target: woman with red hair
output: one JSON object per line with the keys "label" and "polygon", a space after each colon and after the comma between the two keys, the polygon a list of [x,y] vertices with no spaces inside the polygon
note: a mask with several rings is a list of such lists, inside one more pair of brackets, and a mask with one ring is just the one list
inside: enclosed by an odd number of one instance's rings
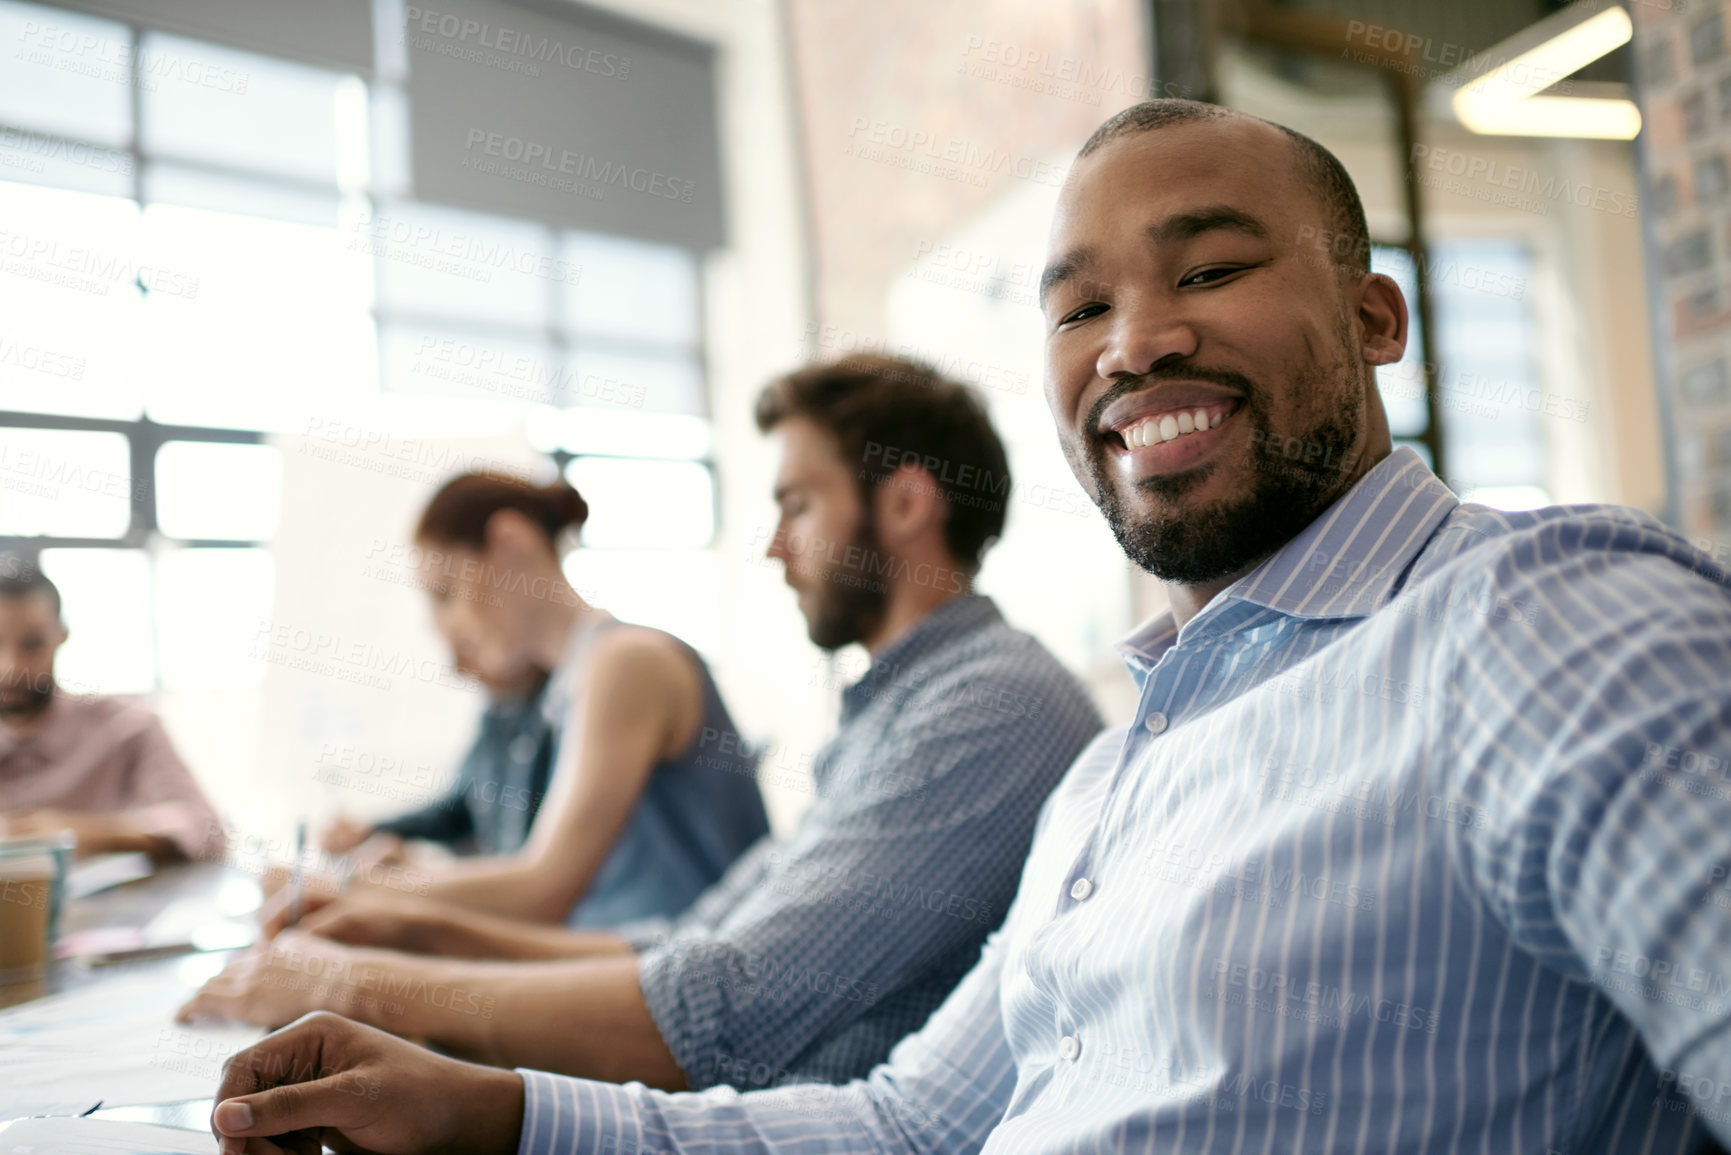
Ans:
{"label": "woman with red hair", "polygon": [[[739,737],[703,660],[688,645],[660,630],[628,624],[582,598],[567,580],[561,564],[562,545],[579,531],[589,512],[585,500],[563,480],[540,487],[505,474],[485,472],[460,475],[446,483],[425,507],[415,531],[421,582],[431,599],[435,624],[452,648],[454,664],[490,684],[520,683],[540,669],[553,672],[543,700],[558,734],[551,780],[522,848],[514,853],[456,860],[415,880],[414,891],[440,901],[525,920],[580,926],[616,926],[636,919],[679,914],[769,827],[754,777],[755,755]],[[288,897],[279,894],[266,925],[273,930],[288,920]],[[310,891],[302,899],[302,913],[322,904]]]}

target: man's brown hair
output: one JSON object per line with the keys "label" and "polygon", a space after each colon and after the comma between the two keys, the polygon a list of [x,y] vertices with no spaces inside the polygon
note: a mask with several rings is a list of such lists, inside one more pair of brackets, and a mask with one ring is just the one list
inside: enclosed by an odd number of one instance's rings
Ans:
{"label": "man's brown hair", "polygon": [[771,382],[758,397],[755,414],[759,429],[766,433],[782,421],[796,417],[809,420],[835,438],[842,459],[855,473],[868,513],[876,487],[905,465],[918,465],[932,477],[947,506],[944,530],[946,547],[962,569],[976,572],[987,546],[1002,533],[1012,484],[1004,447],[976,393],[924,363],[876,354],[856,354],[836,361],[810,365]]}

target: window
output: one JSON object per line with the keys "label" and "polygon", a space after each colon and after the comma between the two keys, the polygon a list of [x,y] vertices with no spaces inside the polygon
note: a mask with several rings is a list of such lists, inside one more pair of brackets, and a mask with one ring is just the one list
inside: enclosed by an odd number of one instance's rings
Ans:
{"label": "window", "polygon": [[1585,407],[1575,400],[1546,392],[1539,382],[1528,293],[1531,257],[1519,243],[1498,239],[1441,240],[1430,245],[1429,286],[1436,332],[1427,342],[1416,313],[1417,287],[1414,260],[1403,248],[1374,246],[1371,267],[1399,283],[1412,312],[1408,342],[1400,363],[1377,368],[1378,381],[1395,444],[1411,446],[1429,461],[1424,439],[1430,423],[1423,358],[1428,349],[1437,360],[1434,387],[1450,484],[1464,499],[1509,510],[1550,504],[1545,484],[1546,446],[1542,419],[1584,420]]}
{"label": "window", "polygon": [[0,483],[7,497],[0,505],[0,532],[8,535],[70,537],[119,540],[126,535],[131,522],[133,488],[128,440],[122,433],[0,427]]}
{"label": "window", "polygon": [[33,554],[64,589],[74,634],[63,654],[63,676],[87,689],[116,692],[246,683],[259,673],[229,666],[270,608],[275,577],[268,548],[281,511],[285,466],[268,435],[297,432],[356,399],[386,395],[433,410],[455,397],[522,422],[530,442],[590,493],[596,514],[582,540],[619,556],[606,570],[623,591],[666,562],[657,552],[705,550],[715,534],[714,479],[702,340],[699,255],[693,250],[416,201],[407,176],[408,133],[400,28],[377,34],[379,66],[371,78],[15,0],[0,3],[0,280],[0,548]]}
{"label": "window", "polygon": [[[580,539],[585,547],[623,551],[606,569],[620,576],[616,587],[582,586],[611,607],[668,566],[664,551],[705,549],[715,536],[715,490],[703,354],[699,256],[685,248],[415,201],[406,191],[406,128],[374,145],[377,200],[345,225],[345,247],[372,257],[382,390],[524,406],[530,443],[553,458],[590,501],[592,516]],[[401,37],[380,35],[380,64],[373,94],[374,122],[401,125],[409,103]]]}
{"label": "window", "polygon": [[1534,338],[1538,330],[1527,293],[1531,280],[1531,254],[1517,241],[1494,239],[1451,239],[1433,245],[1431,282],[1437,353],[1441,370],[1437,385],[1451,485],[1464,499],[1504,509],[1534,508],[1552,503],[1545,485],[1547,457],[1545,421],[1585,420],[1586,407],[1574,399],[1546,389],[1540,379]]}
{"label": "window", "polygon": [[1431,464],[1432,455],[1426,441],[1430,426],[1424,358],[1428,344],[1417,312],[1418,290],[1415,261],[1405,249],[1386,245],[1372,245],[1371,270],[1391,277],[1398,284],[1409,307],[1409,330],[1407,342],[1400,362],[1377,368],[1377,380],[1395,444],[1410,446]]}

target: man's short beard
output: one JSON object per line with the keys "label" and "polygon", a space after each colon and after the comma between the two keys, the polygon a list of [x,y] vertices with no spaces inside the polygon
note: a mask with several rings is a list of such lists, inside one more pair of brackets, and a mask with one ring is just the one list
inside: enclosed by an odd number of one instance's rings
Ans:
{"label": "man's short beard", "polygon": [[[888,583],[868,572],[839,568],[822,574],[823,584],[819,590],[813,616],[808,623],[808,633],[813,643],[828,653],[863,640],[878,628],[886,615],[889,589]],[[860,520],[844,556],[851,554],[870,561],[883,556],[872,519],[869,493]]]}
{"label": "man's short beard", "polygon": [[15,698],[0,697],[0,719],[23,722],[36,718],[45,712],[53,699],[56,687],[51,676],[39,679],[19,678],[14,684],[1,687],[8,691],[19,689],[24,691],[22,696]]}
{"label": "man's short beard", "polygon": [[[1098,503],[1123,551],[1136,565],[1164,581],[1195,585],[1219,580],[1241,572],[1291,540],[1344,491],[1363,426],[1356,396],[1347,390],[1339,407],[1308,430],[1284,438],[1269,427],[1266,392],[1234,373],[1244,397],[1241,414],[1251,427],[1250,450],[1242,465],[1249,467],[1249,492],[1200,507],[1132,518],[1123,505],[1103,448],[1088,456]],[[1180,475],[1141,479],[1138,490],[1171,503],[1198,487],[1215,472],[1240,463],[1221,458],[1207,466]],[[1295,392],[1336,389],[1347,384],[1354,367],[1345,356],[1332,366],[1322,366],[1293,383]],[[1275,450],[1295,439],[1304,445],[1299,460],[1288,460]],[[1172,377],[1197,374],[1173,368]]]}

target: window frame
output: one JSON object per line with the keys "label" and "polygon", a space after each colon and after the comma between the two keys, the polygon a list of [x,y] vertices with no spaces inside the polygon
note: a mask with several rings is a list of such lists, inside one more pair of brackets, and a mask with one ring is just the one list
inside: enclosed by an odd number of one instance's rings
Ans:
{"label": "window frame", "polygon": [[[105,418],[20,410],[0,410],[0,428],[118,433],[126,438],[131,481],[128,529],[118,538],[0,533],[0,549],[37,565],[44,549],[135,549],[147,556],[154,575],[156,548],[270,548],[270,538],[180,538],[163,533],[158,514],[155,462],[158,451],[171,440],[227,444],[267,444],[272,431],[225,426],[196,426],[151,420],[147,402],[138,418]],[[219,178],[270,181],[291,190],[325,196],[359,196],[370,214],[392,203],[443,205],[421,201],[410,191],[383,189],[376,173],[378,119],[374,114],[383,88],[401,88],[401,77],[278,56],[258,49],[245,49],[254,54],[357,79],[365,86],[370,176],[360,189],[346,189],[292,174],[267,174],[190,158],[146,152],[142,144],[145,87],[136,68],[128,69],[128,129],[123,145],[99,144],[76,136],[0,121],[0,130],[125,155],[131,166],[127,196],[142,212],[157,201],[146,199],[147,167],[160,163]],[[696,364],[703,419],[712,429],[710,339],[706,322],[705,253],[666,242],[647,242],[678,249],[690,257],[695,270],[694,335],[690,344],[664,344],[632,337],[580,336],[564,324],[563,300],[553,295],[546,316],[537,325],[517,328],[483,320],[471,321],[382,305],[375,290],[366,312],[376,335],[388,326],[450,327],[520,336],[533,333],[565,367],[584,348],[622,352],[682,352]],[[711,537],[699,550],[712,550],[721,531],[721,478],[712,443],[700,458],[679,458],[703,467],[711,476]],[[108,18],[124,30],[130,59],[136,62],[144,38],[154,31],[197,40],[182,31]],[[628,460],[665,460],[629,454],[578,453],[558,447],[540,452],[562,476],[577,457],[605,457]],[[540,227],[557,248],[565,233],[581,231],[548,220],[493,212],[494,216]],[[376,346],[373,372],[384,394],[383,344]],[[152,653],[153,689],[162,689],[160,653]],[[383,42],[378,25],[388,6],[374,6],[375,43]],[[78,190],[49,183],[23,182],[47,189]],[[51,0],[29,0],[42,7],[58,8]],[[548,292],[561,294],[570,290],[554,284]]]}

